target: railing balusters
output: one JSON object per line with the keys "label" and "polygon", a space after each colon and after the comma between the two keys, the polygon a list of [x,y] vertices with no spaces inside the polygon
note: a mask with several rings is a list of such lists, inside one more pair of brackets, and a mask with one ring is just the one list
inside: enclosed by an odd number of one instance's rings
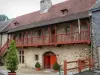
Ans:
{"label": "railing balusters", "polygon": [[7,40],[7,42],[1,47],[0,52],[0,56],[2,56],[7,49],[8,48],[8,44],[9,40]]}
{"label": "railing balusters", "polygon": [[[50,36],[51,35],[45,36],[36,36],[29,38],[26,37],[20,40],[20,39],[17,40],[16,43],[17,41],[17,46],[21,46],[23,43],[23,46],[27,46],[28,45],[32,46],[39,45],[45,45],[58,44],[63,44],[76,43],[80,43],[84,42],[82,43],[90,41],[90,39],[88,39],[88,31],[80,31],[80,33],[78,32],[69,33],[61,34],[55,34],[57,35],[54,34]],[[30,41],[32,42],[27,42]]]}

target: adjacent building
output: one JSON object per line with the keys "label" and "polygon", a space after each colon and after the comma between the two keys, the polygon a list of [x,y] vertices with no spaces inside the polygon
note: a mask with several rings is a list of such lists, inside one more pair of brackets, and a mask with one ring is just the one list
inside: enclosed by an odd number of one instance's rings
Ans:
{"label": "adjacent building", "polygon": [[99,69],[100,67],[100,0],[97,0],[95,4],[93,6],[90,11],[91,11],[92,19],[92,38],[93,42],[92,43],[93,51],[93,55],[96,60],[96,62],[99,62]]}
{"label": "adjacent building", "polygon": [[[8,37],[8,33],[7,35],[8,29],[9,24],[13,21],[13,19],[9,19],[9,20],[0,21],[0,47],[2,51],[3,50],[8,51],[7,50],[7,48],[3,49],[6,44],[7,46],[6,42],[7,44]],[[0,63],[4,62],[3,61],[1,57],[0,58]],[[3,52],[2,57],[5,53],[7,52]],[[2,52],[0,50],[0,52],[1,54]],[[6,49],[6,50],[5,50],[5,49]]]}

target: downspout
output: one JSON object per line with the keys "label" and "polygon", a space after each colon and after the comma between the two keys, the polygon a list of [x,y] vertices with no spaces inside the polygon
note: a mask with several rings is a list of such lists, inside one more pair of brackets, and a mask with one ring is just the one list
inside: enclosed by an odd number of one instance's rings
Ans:
{"label": "downspout", "polygon": [[78,23],[79,33],[80,35],[80,29],[81,31],[80,24],[81,24],[80,19],[78,19]]}

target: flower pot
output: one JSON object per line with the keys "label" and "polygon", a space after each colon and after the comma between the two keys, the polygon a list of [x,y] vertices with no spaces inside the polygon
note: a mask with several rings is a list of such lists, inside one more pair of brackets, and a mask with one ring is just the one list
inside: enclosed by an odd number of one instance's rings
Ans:
{"label": "flower pot", "polygon": [[36,68],[36,71],[40,71],[40,68]]}
{"label": "flower pot", "polygon": [[16,75],[16,72],[13,73],[9,72],[8,71],[8,75]]}
{"label": "flower pot", "polygon": [[58,70],[53,70],[56,72],[58,72]]}

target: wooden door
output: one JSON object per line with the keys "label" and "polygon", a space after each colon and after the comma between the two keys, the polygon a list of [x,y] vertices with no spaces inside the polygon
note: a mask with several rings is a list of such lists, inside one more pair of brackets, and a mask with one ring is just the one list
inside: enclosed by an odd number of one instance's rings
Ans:
{"label": "wooden door", "polygon": [[55,63],[56,61],[57,63],[56,55],[52,55],[51,57],[50,55],[50,67],[53,68],[53,66]]}
{"label": "wooden door", "polygon": [[44,67],[45,69],[49,69],[50,67],[50,56],[44,56]]}

